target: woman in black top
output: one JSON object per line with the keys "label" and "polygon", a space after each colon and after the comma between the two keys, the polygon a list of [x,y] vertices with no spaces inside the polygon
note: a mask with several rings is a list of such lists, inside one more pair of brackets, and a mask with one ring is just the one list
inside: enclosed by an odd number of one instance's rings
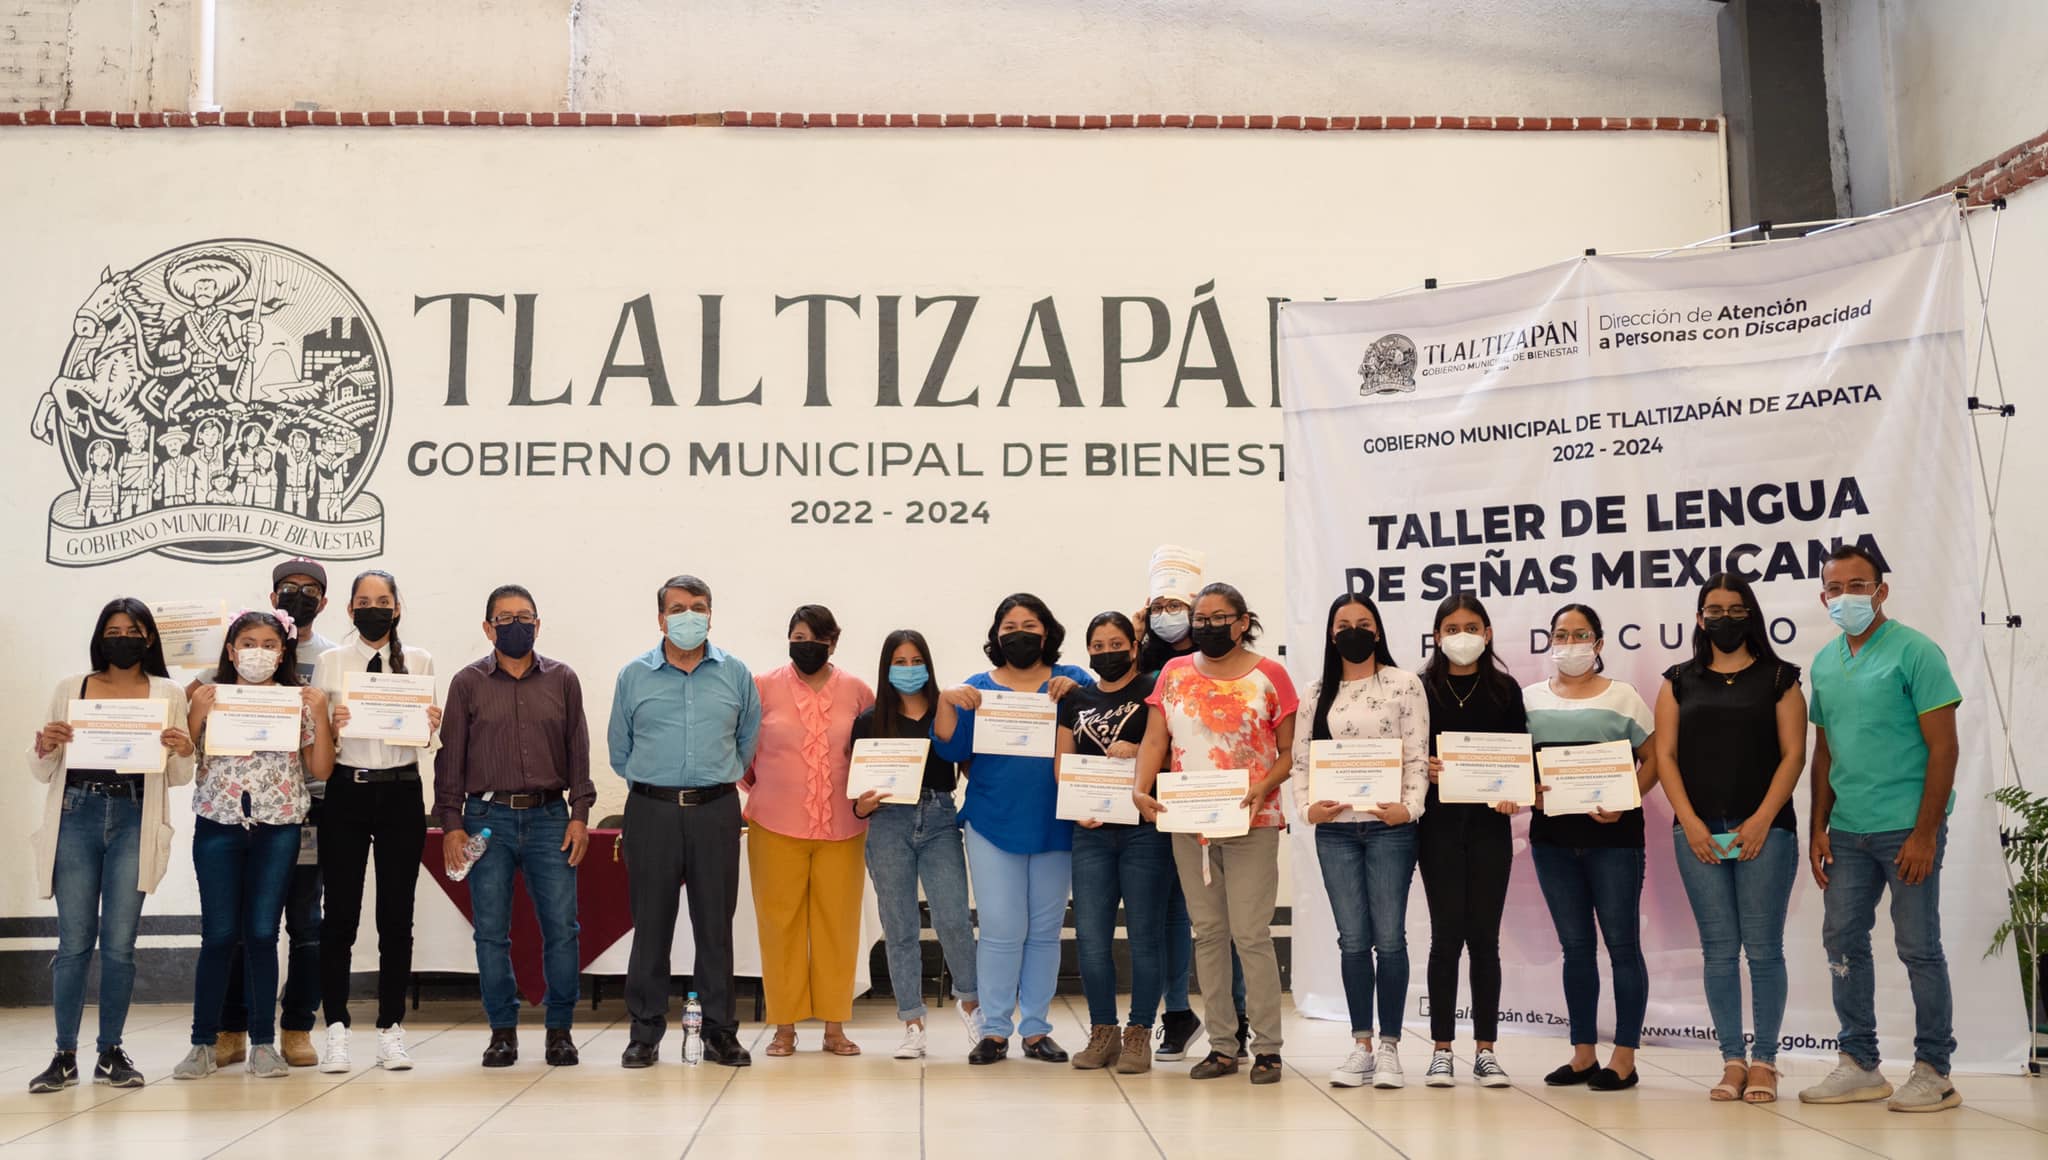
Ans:
{"label": "woman in black top", "polygon": [[1427,970],[1434,1052],[1424,1081],[1430,1086],[1452,1086],[1459,957],[1469,947],[1472,1020],[1476,1045],[1473,1075],[1483,1087],[1505,1087],[1510,1079],[1494,1055],[1502,977],[1498,943],[1514,857],[1510,818],[1520,808],[1512,803],[1483,804],[1441,803],[1438,792],[1437,735],[1444,732],[1528,733],[1521,689],[1495,654],[1490,617],[1477,597],[1460,593],[1442,600],[1435,612],[1435,649],[1423,675],[1430,716],[1430,786],[1419,828],[1419,866],[1431,916],[1431,941]]}
{"label": "woman in black top", "polygon": [[[890,981],[906,1036],[893,1055],[899,1059],[924,1058],[926,1047],[919,884],[930,907],[931,922],[953,980],[956,1008],[967,1025],[969,1041],[978,1043],[976,949],[969,909],[967,873],[954,796],[958,775],[954,765],[929,751],[917,804],[884,804],[874,791],[854,801],[853,813],[869,822],[865,853],[884,929]],[[882,646],[874,707],[857,716],[851,735],[854,741],[869,738],[928,738],[938,691],[925,638],[915,629],[899,629],[889,634]]]}
{"label": "woman in black top", "polygon": [[[1675,815],[1673,851],[1700,931],[1706,996],[1725,1062],[1723,1080],[1709,1091],[1712,1100],[1775,1101],[1778,1077],[1774,1062],[1788,992],[1782,947],[1789,900],[1799,863],[1792,795],[1804,767],[1807,714],[1798,667],[1781,661],[1770,647],[1764,616],[1747,581],[1725,572],[1710,578],[1699,593],[1692,660],[1668,669],[1655,708],[1659,776]],[[1749,958],[1755,1048],[1746,1058],[1738,951]]]}

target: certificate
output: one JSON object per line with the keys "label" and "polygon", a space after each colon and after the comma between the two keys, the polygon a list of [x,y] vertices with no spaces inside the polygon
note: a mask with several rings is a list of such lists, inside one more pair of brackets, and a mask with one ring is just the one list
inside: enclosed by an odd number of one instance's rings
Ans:
{"label": "certificate", "polygon": [[1141,820],[1132,797],[1136,760],[1072,754],[1061,756],[1057,776],[1056,818],[1075,821],[1090,820],[1119,824],[1138,824]]}
{"label": "certificate", "polygon": [[1162,545],[1154,552],[1149,564],[1149,598],[1167,597],[1192,600],[1192,594],[1201,588],[1201,581],[1205,560],[1204,553],[1175,545]]}
{"label": "certificate", "polygon": [[1550,814],[1582,814],[1600,810],[1620,812],[1641,806],[1634,753],[1626,740],[1587,745],[1548,748],[1538,751],[1544,790],[1543,810]]}
{"label": "certificate", "polygon": [[1241,804],[1251,785],[1251,771],[1243,769],[1232,770],[1162,771],[1159,775],[1153,796],[1167,808],[1157,816],[1157,829],[1170,833],[1194,833],[1213,838],[1241,836],[1249,832],[1251,813]]}
{"label": "certificate", "polygon": [[110,770],[129,773],[162,772],[166,765],[161,735],[167,726],[169,703],[163,699],[72,699],[66,716],[73,735],[65,747],[66,768],[78,770]]}
{"label": "certificate", "polygon": [[434,681],[433,676],[385,673],[350,672],[344,675],[344,704],[349,709],[350,719],[340,732],[340,737],[377,740],[395,746],[426,747],[432,737],[426,710],[434,703]]}
{"label": "certificate", "polygon": [[167,666],[211,669],[217,666],[228,618],[224,602],[217,601],[152,602],[150,608],[157,625]]}
{"label": "certificate", "polygon": [[930,742],[928,738],[882,739],[868,738],[854,741],[847,784],[847,798],[856,799],[871,791],[882,791],[882,802],[890,804],[916,804],[919,799]]}
{"label": "certificate", "polygon": [[1444,732],[1437,736],[1437,753],[1442,766],[1438,780],[1438,798],[1445,803],[1489,804],[1507,801],[1519,805],[1533,805],[1535,799],[1531,737],[1527,734]]}
{"label": "certificate", "polygon": [[1051,758],[1055,754],[1056,708],[1053,699],[1046,694],[983,689],[979,708],[975,715],[973,754]]}
{"label": "certificate", "polygon": [[1401,801],[1402,741],[1398,737],[1361,739],[1313,740],[1310,746],[1310,796],[1313,801],[1334,801],[1356,810],[1377,810],[1381,803]]}
{"label": "certificate", "polygon": [[248,756],[259,751],[292,751],[300,749],[302,690],[292,686],[215,684],[214,704],[205,722],[205,753],[214,756]]}

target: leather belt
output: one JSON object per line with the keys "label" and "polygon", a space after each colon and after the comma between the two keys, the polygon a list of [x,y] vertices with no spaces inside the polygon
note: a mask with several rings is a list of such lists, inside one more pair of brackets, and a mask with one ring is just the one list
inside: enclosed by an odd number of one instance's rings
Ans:
{"label": "leather belt", "polygon": [[695,806],[709,803],[735,792],[735,784],[729,783],[706,787],[685,788],[656,786],[639,782],[632,782],[629,787],[631,792],[680,806]]}
{"label": "leather belt", "polygon": [[507,792],[499,791],[468,795],[473,799],[507,807],[514,810],[525,810],[537,808],[562,800],[564,792],[560,790],[525,792]]}
{"label": "leather belt", "polygon": [[352,767],[336,769],[337,774],[346,774],[342,779],[357,784],[404,782],[417,782],[421,780],[417,761],[400,766],[380,769],[356,768]]}
{"label": "leather belt", "polygon": [[139,775],[124,776],[118,775],[93,776],[67,772],[65,784],[67,788],[75,788],[89,793],[111,797],[123,797],[139,799],[143,796],[143,778]]}

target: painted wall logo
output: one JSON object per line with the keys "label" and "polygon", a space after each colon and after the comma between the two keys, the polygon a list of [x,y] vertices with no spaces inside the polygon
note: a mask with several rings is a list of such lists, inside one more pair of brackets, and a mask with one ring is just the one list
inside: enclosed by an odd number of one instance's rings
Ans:
{"label": "painted wall logo", "polygon": [[1417,349],[1415,343],[1406,336],[1398,333],[1381,337],[1367,347],[1358,370],[1362,377],[1360,395],[1374,395],[1412,392],[1416,389]]}
{"label": "painted wall logo", "polygon": [[124,272],[105,269],[78,309],[59,369],[35,407],[30,434],[58,449],[76,489],[58,495],[50,508],[48,561],[67,567],[95,566],[150,552],[196,563],[237,563],[279,553],[345,560],[378,556],[382,550],[382,504],[364,488],[382,450],[390,420],[389,364],[379,332],[359,297],[332,272],[304,254],[261,240],[221,239],[174,248]]}

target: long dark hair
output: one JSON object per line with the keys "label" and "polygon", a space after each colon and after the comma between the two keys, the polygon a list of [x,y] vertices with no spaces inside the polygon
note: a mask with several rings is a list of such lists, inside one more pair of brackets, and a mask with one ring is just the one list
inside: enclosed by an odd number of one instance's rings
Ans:
{"label": "long dark hair", "polygon": [[[926,639],[920,631],[908,628],[900,628],[888,634],[882,644],[871,725],[872,736],[883,739],[904,736],[899,731],[902,713],[902,697],[890,679],[893,654],[905,643],[912,645],[923,658],[927,671],[927,682],[922,691],[930,702],[935,702],[938,691],[936,671]],[[928,709],[935,709],[935,704],[928,704]]]}
{"label": "long dark hair", "polygon": [[[393,624],[388,639],[388,658],[385,671],[398,674],[407,673],[403,645],[399,635],[398,616],[394,616]],[[352,582],[350,598],[351,602],[365,579],[373,577],[382,579],[391,590],[395,610],[403,604],[396,578],[386,570],[370,569],[359,573]]]}
{"label": "long dark hair", "polygon": [[1352,604],[1362,606],[1371,614],[1377,639],[1373,659],[1380,668],[1390,668],[1395,666],[1386,637],[1384,623],[1377,605],[1367,596],[1346,594],[1337,598],[1330,606],[1326,619],[1322,667],[1315,710],[1312,720],[1312,739],[1329,740],[1332,736],[1328,722],[1328,715],[1342,680],[1343,659],[1332,641],[1335,619],[1340,610]]}
{"label": "long dark hair", "polygon": [[1003,619],[1010,611],[1021,606],[1036,616],[1046,629],[1042,660],[1049,666],[1057,664],[1060,650],[1067,632],[1042,600],[1033,594],[1019,592],[1006,597],[998,606],[991,621],[984,647],[984,653],[993,665],[1000,667],[1006,664],[1000,644],[1000,626]]}
{"label": "long dark hair", "polygon": [[120,597],[109,601],[102,609],[95,624],[89,646],[90,667],[94,673],[105,673],[110,669],[104,642],[104,634],[112,616],[124,614],[143,629],[148,646],[141,662],[142,671],[147,675],[168,678],[168,673],[157,626],[152,613],[145,603],[133,597]]}
{"label": "long dark hair", "polygon": [[[1441,631],[1443,624],[1450,616],[1460,612],[1473,612],[1487,629],[1493,628],[1490,616],[1481,601],[1468,591],[1447,596],[1435,609],[1431,630],[1437,637],[1437,644],[1424,671],[1423,677],[1427,692],[1440,700],[1456,700],[1449,683],[1451,664],[1441,649]],[[1483,692],[1488,700],[1501,704],[1515,704],[1521,700],[1520,688],[1495,651],[1490,639],[1477,662],[1478,691]]]}
{"label": "long dark hair", "polygon": [[[1587,620],[1594,635],[1594,643],[1604,641],[1604,631],[1600,617],[1590,606],[1580,603],[1571,603],[1559,608],[1550,619],[1550,628],[1554,634],[1558,622],[1564,615],[1575,612],[1581,615]],[[1594,673],[1604,672],[1604,657],[1596,650]],[[1557,647],[1553,638],[1552,648]]]}
{"label": "long dark hair", "polygon": [[[1736,573],[1722,572],[1709,577],[1700,590],[1696,604],[1696,614],[1704,609],[1705,600],[1713,591],[1729,591],[1738,595],[1749,612],[1745,625],[1744,643],[1755,661],[1778,662],[1778,657],[1769,640],[1766,622],[1751,585]],[[1706,633],[1696,624],[1692,632],[1693,663],[1702,672],[1710,667],[1713,657],[1713,645]]]}
{"label": "long dark hair", "polygon": [[296,663],[296,642],[280,620],[269,610],[252,609],[242,612],[229,625],[224,636],[222,649],[213,683],[218,684],[239,684],[239,675],[234,662],[234,641],[243,630],[252,625],[267,626],[277,633],[283,647],[274,680],[280,686],[295,686],[300,684]]}

